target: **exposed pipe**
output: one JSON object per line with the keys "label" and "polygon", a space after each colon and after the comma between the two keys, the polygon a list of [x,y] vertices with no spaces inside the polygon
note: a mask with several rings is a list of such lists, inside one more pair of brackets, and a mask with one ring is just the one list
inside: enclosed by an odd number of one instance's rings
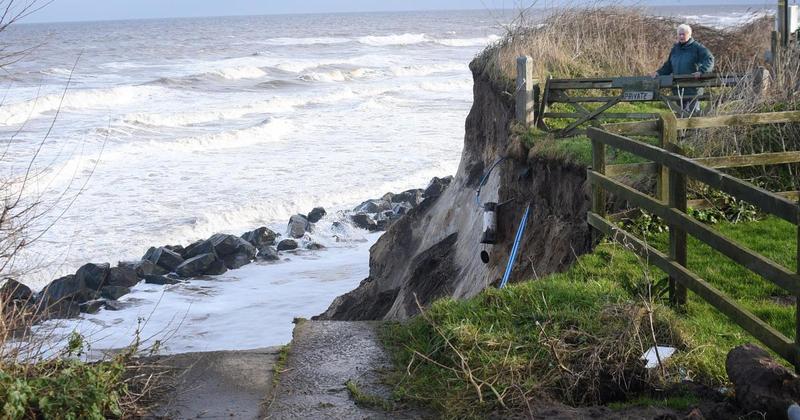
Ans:
{"label": "exposed pipe", "polygon": [[505,287],[509,279],[516,260],[520,242],[524,233],[530,210],[530,203],[526,208],[517,231],[504,275],[499,286],[501,289]]}

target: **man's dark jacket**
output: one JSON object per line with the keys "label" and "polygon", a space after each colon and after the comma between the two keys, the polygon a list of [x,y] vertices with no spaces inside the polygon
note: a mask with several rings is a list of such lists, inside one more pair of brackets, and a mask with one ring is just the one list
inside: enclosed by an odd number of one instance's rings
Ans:
{"label": "man's dark jacket", "polygon": [[[697,72],[704,73],[709,73],[713,71],[715,60],[713,55],[705,46],[691,38],[685,43],[675,43],[665,63],[657,71],[658,75],[683,74],[689,74]],[[686,96],[693,96],[702,94],[702,89],[690,88],[686,88],[681,91],[676,93]]]}

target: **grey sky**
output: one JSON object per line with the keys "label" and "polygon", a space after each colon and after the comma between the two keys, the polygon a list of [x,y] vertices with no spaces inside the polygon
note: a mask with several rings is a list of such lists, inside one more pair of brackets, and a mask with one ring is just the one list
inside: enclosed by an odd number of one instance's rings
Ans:
{"label": "grey sky", "polygon": [[[532,1],[508,0],[301,0],[297,1],[275,0],[85,0],[54,0],[52,4],[25,19],[26,22],[74,21],[206,16],[279,14],[290,13],[347,12],[461,9],[500,9],[517,8],[521,4],[530,5]],[[678,5],[683,4],[771,4],[777,1],[742,0],[711,0],[699,1],[677,0],[646,0],[644,1],[625,1],[625,3]],[[537,6],[552,5],[560,0],[541,0],[536,2]]]}

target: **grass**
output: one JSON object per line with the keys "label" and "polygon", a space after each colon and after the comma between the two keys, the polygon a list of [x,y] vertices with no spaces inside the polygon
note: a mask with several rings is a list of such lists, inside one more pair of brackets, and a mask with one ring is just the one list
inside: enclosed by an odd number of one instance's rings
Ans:
{"label": "grass", "polygon": [[395,408],[392,402],[378,396],[367,394],[362,391],[354,380],[350,379],[345,384],[351,396],[358,406],[377,409],[384,411],[391,411]]}
{"label": "grass", "polygon": [[[544,157],[590,167],[592,159],[592,150],[591,141],[584,135],[579,135],[563,138],[557,138],[553,132],[566,127],[574,120],[570,119],[556,118],[546,120],[551,132],[546,132],[534,127],[526,128],[519,126],[514,127],[513,132],[527,147],[533,149],[535,154]],[[608,112],[649,113],[658,114],[666,110],[659,103],[639,102],[637,103],[621,103],[611,108]],[[608,153],[608,164],[617,164],[640,163],[646,160],[628,152],[609,148]],[[559,103],[554,105],[552,112],[573,112],[570,105]],[[640,138],[645,141],[654,142],[654,139]],[[584,124],[579,128],[586,128],[590,124]],[[631,120],[619,120],[613,122],[623,122]]]}
{"label": "grass", "polygon": [[280,378],[281,374],[285,371],[288,360],[289,354],[291,350],[291,346],[292,345],[288,344],[281,347],[279,351],[278,357],[273,367],[273,371],[272,386],[273,390],[276,389],[280,382]]}
{"label": "grass", "polygon": [[[654,287],[667,276],[617,244],[603,243],[591,254],[583,255],[569,271],[499,289],[488,289],[468,301],[439,300],[421,315],[404,324],[388,325],[384,338],[402,372],[395,377],[398,397],[425,403],[449,417],[479,417],[496,409],[523,409],[529,401],[552,397],[572,405],[618,403],[617,406],[648,404],[681,407],[693,404],[692,398],[654,398],[650,392],[654,387],[667,387],[688,378],[711,387],[726,385],[725,356],[732,347],[756,340],[691,292],[685,310],[678,314],[653,293]],[[794,306],[782,303],[786,293],[735,264],[695,240],[689,242],[689,267],[789,337],[794,337]],[[796,230],[783,221],[769,218],[755,222],[717,225],[719,231],[794,270]],[[645,371],[638,359],[654,343],[674,346],[679,350],[659,369]],[[667,235],[659,232],[647,239],[659,248],[665,248]]]}

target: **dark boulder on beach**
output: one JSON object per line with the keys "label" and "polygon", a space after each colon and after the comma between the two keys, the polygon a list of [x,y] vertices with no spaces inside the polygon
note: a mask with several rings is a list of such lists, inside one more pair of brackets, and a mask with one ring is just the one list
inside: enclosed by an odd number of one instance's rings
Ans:
{"label": "dark boulder on beach", "polygon": [[78,302],[71,300],[65,300],[61,301],[58,301],[51,304],[38,306],[37,317],[40,319],[64,319],[75,318],[79,316],[81,312],[81,307]]}
{"label": "dark boulder on beach", "polygon": [[[100,299],[94,300],[82,303],[78,305],[79,310],[81,313],[94,314],[98,313],[105,305],[105,300]],[[76,316],[78,315],[73,315]]]}
{"label": "dark boulder on beach", "polygon": [[76,280],[92,290],[98,290],[105,286],[107,280],[110,272],[110,265],[107,263],[99,264],[89,263],[80,267],[75,274]]}
{"label": "dark boulder on beach", "polygon": [[266,227],[259,227],[259,228],[249,232],[245,233],[240,237],[251,244],[255,247],[260,249],[265,246],[274,245],[277,237],[276,233]]}
{"label": "dark boulder on beach", "polygon": [[368,230],[373,232],[378,230],[378,226],[375,220],[367,214],[363,213],[360,213],[349,216],[354,225],[359,228]]}
{"label": "dark boulder on beach", "polygon": [[180,283],[179,280],[168,277],[161,275],[149,275],[145,277],[145,281],[147,284],[164,285],[168,285]]}
{"label": "dark boulder on beach", "polygon": [[187,246],[184,252],[183,256],[185,260],[191,259],[202,254],[213,253],[215,252],[214,246],[212,242],[208,240],[199,240]]}
{"label": "dark boulder on beach", "polygon": [[310,225],[308,219],[302,215],[297,214],[290,217],[288,224],[288,232],[289,236],[296,239],[304,236],[305,232],[309,230]]}
{"label": "dark boulder on beach", "polygon": [[144,279],[147,275],[163,275],[169,273],[166,269],[158,266],[150,260],[141,260],[136,262],[130,263],[121,263],[120,266],[128,266],[134,269],[136,274],[140,279]]}
{"label": "dark boulder on beach", "polygon": [[214,252],[196,256],[185,261],[176,269],[176,273],[180,276],[185,278],[197,276],[205,274],[212,265],[218,258]]}
{"label": "dark boulder on beach", "polygon": [[[121,263],[117,267],[110,268],[106,284],[107,285],[112,286],[131,287],[135,286],[140,280],[140,279],[133,265],[125,263]],[[152,264],[149,260],[148,263]]]}
{"label": "dark boulder on beach", "polygon": [[105,286],[100,291],[101,296],[107,299],[112,300],[117,300],[121,297],[131,292],[130,288],[121,286]]}
{"label": "dark boulder on beach", "polygon": [[260,248],[258,252],[258,258],[264,261],[278,261],[280,258],[277,251],[274,247],[270,246],[265,246]]}
{"label": "dark boulder on beach", "polygon": [[315,242],[313,243],[309,243],[306,247],[306,249],[311,250],[321,250],[327,248],[323,245]]}
{"label": "dark boulder on beach", "polygon": [[277,246],[277,251],[284,251],[293,250],[298,248],[298,244],[295,240],[291,239],[283,239]]}
{"label": "dark boulder on beach", "polygon": [[223,260],[218,257],[205,271],[205,275],[219,275],[223,274],[228,271]]}
{"label": "dark boulder on beach", "polygon": [[424,194],[424,199],[433,198],[438,198],[451,183],[453,180],[453,176],[450,176],[442,178],[434,177],[430,182],[429,186],[425,189]]}
{"label": "dark boulder on beach", "polygon": [[424,190],[420,189],[411,189],[398,194],[394,195],[391,200],[392,203],[408,203],[411,207],[415,207],[421,202],[423,198],[423,194]]}
{"label": "dark boulder on beach", "polygon": [[0,281],[0,299],[8,305],[18,302],[27,302],[31,300],[33,296],[31,289],[27,286],[11,278],[6,278]]}
{"label": "dark boulder on beach", "polygon": [[368,200],[355,207],[353,210],[354,213],[368,213],[372,214],[387,210],[390,210],[392,205],[390,201],[381,199],[377,200],[373,199],[374,200]]}
{"label": "dark boulder on beach", "polygon": [[241,238],[233,235],[217,233],[211,236],[208,240],[213,246],[214,250],[218,256],[222,257],[235,253],[238,245],[239,245]]}
{"label": "dark boulder on beach", "polygon": [[39,295],[39,302],[45,306],[50,306],[61,301],[72,301],[80,303],[93,299],[95,294],[89,289],[88,289],[78,276],[72,274],[54,280],[43,289]]}
{"label": "dark boulder on beach", "polygon": [[178,254],[182,256],[185,251],[184,247],[180,245],[168,245],[163,248],[165,248]]}
{"label": "dark boulder on beach", "polygon": [[229,269],[237,269],[252,262],[255,258],[258,250],[249,242],[241,238],[237,238],[236,246],[233,252],[227,255],[222,256],[223,261],[225,262],[225,266]]}
{"label": "dark boulder on beach", "polygon": [[181,255],[164,247],[157,248],[151,247],[142,259],[148,260],[165,269],[172,273],[184,260]]}
{"label": "dark boulder on beach", "polygon": [[321,207],[316,207],[310,211],[308,214],[307,218],[310,223],[316,223],[324,217],[327,213],[325,209]]}

